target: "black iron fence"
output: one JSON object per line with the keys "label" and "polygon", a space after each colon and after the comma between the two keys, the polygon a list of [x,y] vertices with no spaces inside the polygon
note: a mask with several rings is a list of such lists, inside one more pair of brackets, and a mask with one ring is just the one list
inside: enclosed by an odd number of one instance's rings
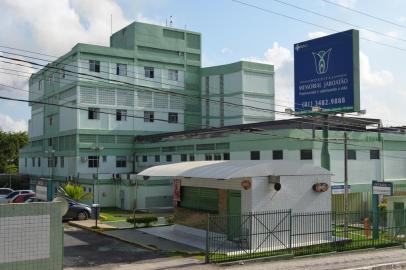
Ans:
{"label": "black iron fence", "polygon": [[279,211],[262,212],[220,216],[211,214],[208,219],[208,226],[206,244],[206,262],[220,262],[251,259],[263,257],[278,256],[297,256],[328,252],[397,245],[406,242],[406,214],[404,210],[399,211],[383,212],[374,215],[370,212],[362,211],[345,213],[339,212],[294,213],[290,210],[283,210]]}

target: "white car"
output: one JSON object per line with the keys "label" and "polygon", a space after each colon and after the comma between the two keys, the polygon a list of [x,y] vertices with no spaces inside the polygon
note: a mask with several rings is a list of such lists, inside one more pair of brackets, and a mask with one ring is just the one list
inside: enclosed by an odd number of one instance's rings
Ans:
{"label": "white car", "polygon": [[35,192],[31,190],[17,190],[10,193],[6,196],[4,197],[0,197],[0,204],[4,204],[13,201],[17,196],[27,194],[35,194]]}
{"label": "white car", "polygon": [[8,188],[0,188],[0,198],[5,197],[9,194],[15,190]]}

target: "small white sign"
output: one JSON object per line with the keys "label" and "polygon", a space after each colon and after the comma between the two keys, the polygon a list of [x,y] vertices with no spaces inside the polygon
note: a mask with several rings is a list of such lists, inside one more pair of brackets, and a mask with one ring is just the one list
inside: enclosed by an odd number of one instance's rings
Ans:
{"label": "small white sign", "polygon": [[372,191],[374,195],[381,195],[392,196],[393,192],[393,186],[392,182],[385,182],[373,181],[372,184]]}
{"label": "small white sign", "polygon": [[[344,194],[345,192],[345,185],[343,184],[339,185],[333,185],[331,186],[331,190],[332,194]],[[351,185],[347,185],[348,191],[349,193],[351,189]]]}
{"label": "small white sign", "polygon": [[36,197],[42,200],[47,201],[47,188],[46,186],[36,185]]}

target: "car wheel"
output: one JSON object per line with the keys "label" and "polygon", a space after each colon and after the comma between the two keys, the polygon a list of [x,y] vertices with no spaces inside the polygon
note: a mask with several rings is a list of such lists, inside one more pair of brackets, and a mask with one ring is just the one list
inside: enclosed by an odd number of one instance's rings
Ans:
{"label": "car wheel", "polygon": [[88,214],[84,211],[82,211],[78,213],[76,217],[77,220],[84,220],[88,219]]}

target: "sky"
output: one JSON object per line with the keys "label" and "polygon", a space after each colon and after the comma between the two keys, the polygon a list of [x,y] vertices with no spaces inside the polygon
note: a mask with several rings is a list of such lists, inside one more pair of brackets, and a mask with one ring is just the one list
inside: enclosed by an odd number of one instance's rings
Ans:
{"label": "sky", "polygon": [[[283,111],[288,107],[293,108],[294,83],[293,68],[293,45],[299,42],[352,28],[360,30],[360,38],[361,109],[368,111],[365,117],[381,118],[386,126],[406,125],[406,115],[404,110],[406,98],[406,72],[403,64],[406,59],[406,1],[402,0],[255,0],[238,0],[262,8],[258,9],[230,0],[50,0],[1,0],[0,5],[0,45],[58,56],[67,52],[77,43],[88,43],[108,46],[111,31],[110,18],[113,17],[113,33],[134,21],[138,21],[164,25],[172,15],[173,27],[200,32],[202,36],[202,66],[211,66],[245,60],[267,63],[275,66],[276,110]],[[32,68],[16,66],[0,62],[0,96],[27,98],[28,92],[1,86],[2,84],[28,90],[28,77],[23,77],[36,70]],[[0,105],[0,129],[7,131],[16,131],[27,130],[30,109],[27,103],[1,100]],[[375,18],[346,9],[341,6],[375,16]],[[0,46],[0,55],[12,50]],[[20,77],[4,73],[17,73],[9,69],[19,70]]]}

